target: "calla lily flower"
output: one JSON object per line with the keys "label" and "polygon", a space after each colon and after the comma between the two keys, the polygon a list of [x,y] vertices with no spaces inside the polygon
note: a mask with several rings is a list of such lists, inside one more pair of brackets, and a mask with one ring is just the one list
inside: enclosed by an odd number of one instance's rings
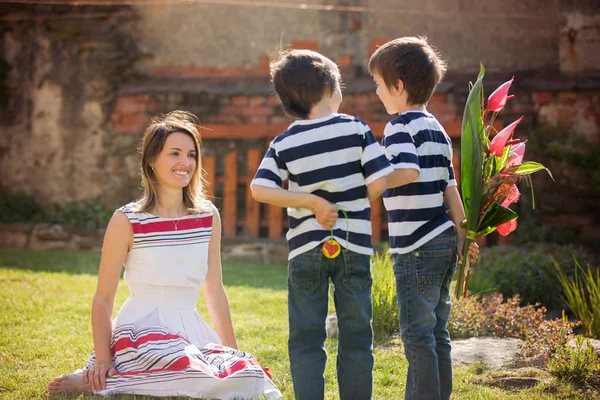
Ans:
{"label": "calla lily flower", "polygon": [[507,126],[498,133],[492,140],[490,146],[489,153],[494,155],[501,158],[504,148],[511,137],[516,127],[520,122],[523,117],[522,115],[519,119]]}
{"label": "calla lily flower", "polygon": [[511,147],[510,154],[506,167],[507,168],[514,166],[520,165],[522,162],[524,157],[525,149],[525,142],[521,142],[521,143],[515,145]]}
{"label": "calla lily flower", "polygon": [[516,219],[499,225],[496,228],[499,234],[503,236],[506,236],[515,230],[516,230],[518,224]]}
{"label": "calla lily flower", "polygon": [[513,95],[508,96],[508,91],[514,79],[514,76],[512,79],[506,82],[501,85],[489,96],[487,109],[490,111],[497,112],[503,109],[507,101],[515,96]]}

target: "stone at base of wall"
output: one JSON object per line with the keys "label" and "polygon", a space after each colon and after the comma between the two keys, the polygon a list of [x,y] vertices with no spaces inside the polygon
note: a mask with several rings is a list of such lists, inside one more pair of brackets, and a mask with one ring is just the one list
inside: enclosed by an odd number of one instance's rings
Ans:
{"label": "stone at base of wall", "polygon": [[89,251],[101,252],[104,232],[104,229],[92,230],[94,229],[70,228],[55,224],[30,224],[2,223],[0,226],[0,247],[39,250]]}
{"label": "stone at base of wall", "polygon": [[[9,248],[39,250],[84,251],[101,252],[105,229],[98,230],[66,227],[61,225],[43,224],[0,223],[0,247]],[[286,240],[275,241],[249,238],[224,238],[222,242],[222,260],[242,261],[253,263],[283,265],[287,264],[288,249]]]}

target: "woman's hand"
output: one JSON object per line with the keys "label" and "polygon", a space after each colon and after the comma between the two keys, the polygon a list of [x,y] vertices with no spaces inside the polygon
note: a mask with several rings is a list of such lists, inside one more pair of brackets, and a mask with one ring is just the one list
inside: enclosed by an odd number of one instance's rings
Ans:
{"label": "woman's hand", "polygon": [[100,363],[96,362],[92,368],[85,371],[83,376],[84,382],[89,385],[93,392],[95,392],[106,389],[106,376],[111,377],[117,372],[111,363]]}

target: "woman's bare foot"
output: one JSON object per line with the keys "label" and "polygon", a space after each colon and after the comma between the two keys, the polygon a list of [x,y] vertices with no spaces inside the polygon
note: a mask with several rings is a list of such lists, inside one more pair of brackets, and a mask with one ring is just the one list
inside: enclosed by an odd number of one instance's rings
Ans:
{"label": "woman's bare foot", "polygon": [[83,372],[75,372],[75,373],[64,375],[54,378],[47,386],[47,391],[49,394],[66,393],[86,393],[91,392],[89,385],[85,384],[83,378]]}

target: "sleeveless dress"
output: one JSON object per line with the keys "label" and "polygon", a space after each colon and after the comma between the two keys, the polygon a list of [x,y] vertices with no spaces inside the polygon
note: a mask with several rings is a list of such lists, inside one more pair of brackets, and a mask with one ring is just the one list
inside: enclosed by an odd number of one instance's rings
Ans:
{"label": "sleeveless dress", "polygon": [[[125,393],[156,396],[183,396],[211,399],[248,399],[264,396],[268,398],[281,398],[281,394],[270,378],[268,371],[262,369],[257,360],[250,354],[221,345],[220,336],[201,318],[196,309],[196,301],[208,270],[208,249],[212,231],[212,212],[187,216],[179,219],[160,218],[151,214],[135,212],[132,203],[118,209],[126,214],[133,228],[134,243],[124,262],[124,278],[131,293],[114,319],[111,346],[116,375],[106,379],[106,389],[95,393],[104,396]],[[84,370],[91,368],[95,360],[93,352]]]}

